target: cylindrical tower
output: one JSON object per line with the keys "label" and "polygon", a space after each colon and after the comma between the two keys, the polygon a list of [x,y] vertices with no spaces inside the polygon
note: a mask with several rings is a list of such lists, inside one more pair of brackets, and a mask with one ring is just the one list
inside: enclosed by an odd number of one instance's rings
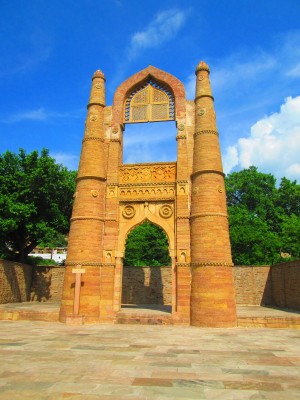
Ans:
{"label": "cylindrical tower", "polygon": [[99,320],[99,313],[101,270],[103,259],[103,239],[105,204],[106,178],[104,139],[104,125],[105,89],[105,76],[99,69],[93,76],[90,96],[83,140],[74,202],[68,244],[68,252],[66,262],[66,269],[62,301],[60,312],[60,320],[64,322],[72,316],[73,310],[75,276],[73,272],[75,267],[81,267],[85,272],[82,277],[79,314],[83,316],[86,322],[95,322]]}
{"label": "cylindrical tower", "polygon": [[209,77],[210,70],[207,64],[203,61],[198,64],[196,71],[195,124],[193,162],[191,205],[191,269],[192,273],[191,292],[191,325],[200,326],[223,327],[236,325],[236,310],[232,264],[225,191],[224,178],[214,107],[214,99],[212,95]]}

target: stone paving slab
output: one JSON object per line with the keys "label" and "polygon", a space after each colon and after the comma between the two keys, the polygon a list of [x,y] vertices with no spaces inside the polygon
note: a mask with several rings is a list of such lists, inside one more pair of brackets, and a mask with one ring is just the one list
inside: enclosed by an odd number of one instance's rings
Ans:
{"label": "stone paving slab", "polygon": [[63,324],[51,322],[17,321],[0,321],[0,400],[52,400],[69,399],[74,400],[167,399],[211,399],[292,400],[300,398],[300,331],[292,330],[241,328],[214,329],[203,328],[170,326],[100,325],[67,326]]}

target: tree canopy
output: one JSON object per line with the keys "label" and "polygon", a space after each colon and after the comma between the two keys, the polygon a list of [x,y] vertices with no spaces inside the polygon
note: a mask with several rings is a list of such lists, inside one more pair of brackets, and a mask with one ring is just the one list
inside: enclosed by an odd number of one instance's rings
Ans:
{"label": "tree canopy", "polygon": [[167,237],[164,231],[159,227],[146,220],[145,222],[138,226],[130,232],[127,238],[126,243],[124,262],[124,266],[164,266],[171,265],[171,259],[169,254]]}
{"label": "tree canopy", "polygon": [[300,257],[300,185],[285,178],[281,180],[280,186],[276,188],[276,180],[273,175],[259,172],[255,166],[229,175],[225,179],[226,185],[230,232],[233,260],[235,264],[245,265],[258,264],[271,264],[286,259],[295,259]]}
{"label": "tree canopy", "polygon": [[15,259],[22,262],[29,253],[38,245],[50,245],[61,239],[61,234],[67,234],[69,227],[69,220],[71,215],[73,194],[75,189],[75,182],[76,172],[70,171],[61,165],[56,163],[54,159],[50,157],[47,149],[43,149],[39,155],[38,151],[34,151],[28,154],[21,148],[18,154],[7,151],[0,156],[0,229],[1,233],[0,244],[0,252],[2,257]]}

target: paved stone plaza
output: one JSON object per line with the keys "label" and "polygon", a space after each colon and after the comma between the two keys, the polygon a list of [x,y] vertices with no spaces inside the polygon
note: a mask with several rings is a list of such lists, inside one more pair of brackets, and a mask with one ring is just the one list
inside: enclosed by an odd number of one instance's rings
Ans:
{"label": "paved stone plaza", "polygon": [[10,400],[45,399],[50,400],[69,399],[73,400],[116,399],[253,399],[284,399],[291,400],[300,398],[300,330],[280,329],[232,328],[222,329],[169,326],[116,325],[86,325],[77,327],[51,322],[13,321],[0,321],[0,400]]}

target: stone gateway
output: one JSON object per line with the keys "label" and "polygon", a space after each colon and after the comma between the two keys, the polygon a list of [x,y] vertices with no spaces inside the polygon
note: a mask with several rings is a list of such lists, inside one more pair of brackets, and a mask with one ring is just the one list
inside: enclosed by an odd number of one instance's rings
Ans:
{"label": "stone gateway", "polygon": [[[186,100],[184,86],[177,78],[151,65],[124,81],[116,90],[112,107],[105,105],[105,76],[100,70],[96,71],[93,77],[79,167],[69,238],[66,270],[60,314],[60,322],[71,322],[76,319],[86,323],[102,323],[113,322],[121,307],[123,260],[127,235],[136,226],[147,220],[161,227],[168,237],[170,255],[172,260],[172,323],[177,324],[189,324],[194,326],[221,327],[236,326],[236,309],[224,179],[214,105],[209,76],[209,66],[203,61],[196,67],[196,94],[194,102]],[[166,121],[174,120],[177,128],[177,162],[134,164],[123,164],[123,133],[126,124],[143,122]],[[79,315],[74,312],[75,274],[71,271],[75,268],[84,269],[81,279]]]}

